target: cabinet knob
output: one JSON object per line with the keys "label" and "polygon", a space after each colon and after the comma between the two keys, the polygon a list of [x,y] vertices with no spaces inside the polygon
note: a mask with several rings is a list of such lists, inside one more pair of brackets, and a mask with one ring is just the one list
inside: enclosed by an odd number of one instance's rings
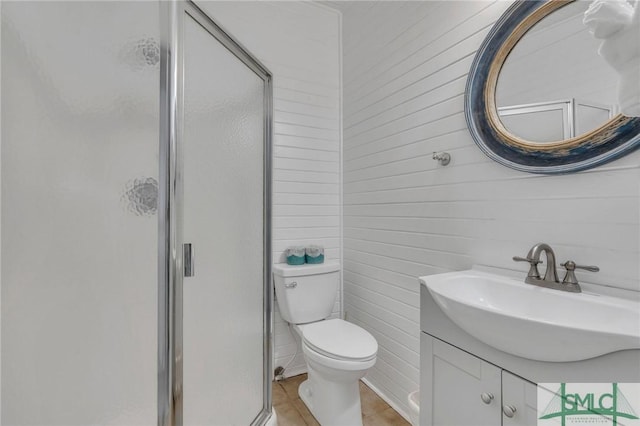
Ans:
{"label": "cabinet knob", "polygon": [[515,409],[517,408],[511,405],[504,405],[503,408],[503,412],[505,416],[509,418],[513,418],[514,417],[517,410]]}
{"label": "cabinet knob", "polygon": [[490,393],[482,393],[481,396],[480,395],[482,401],[486,404],[490,404],[494,398],[494,395]]}

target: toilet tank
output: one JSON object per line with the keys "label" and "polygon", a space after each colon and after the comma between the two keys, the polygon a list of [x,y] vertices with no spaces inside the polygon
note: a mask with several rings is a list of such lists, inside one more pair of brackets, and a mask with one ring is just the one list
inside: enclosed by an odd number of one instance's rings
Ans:
{"label": "toilet tank", "polygon": [[333,309],[339,285],[339,274],[340,268],[338,262],[329,262],[321,264],[290,265],[284,264],[277,264],[273,266],[274,282],[277,301],[282,318],[289,323],[296,324],[308,323],[321,320],[329,317]]}

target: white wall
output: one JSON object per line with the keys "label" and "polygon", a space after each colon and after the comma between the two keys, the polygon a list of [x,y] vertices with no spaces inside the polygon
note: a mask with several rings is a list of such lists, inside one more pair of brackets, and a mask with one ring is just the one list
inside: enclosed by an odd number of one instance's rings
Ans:
{"label": "white wall", "polygon": [[[510,4],[505,2],[462,1],[432,1],[424,2],[354,2],[343,6],[344,150],[344,295],[347,318],[373,333],[380,345],[377,363],[366,378],[401,410],[408,411],[406,395],[419,386],[419,309],[418,276],[466,269],[476,263],[521,271],[523,279],[528,268],[511,260],[514,255],[523,256],[538,241],[550,243],[560,261],[572,259],[579,263],[600,265],[602,271],[596,274],[579,274],[579,280],[640,291],[638,266],[640,199],[639,171],[640,151],[612,163],[589,171],[565,176],[542,176],[513,171],[490,160],[475,145],[467,129],[463,113],[463,97],[467,74],[475,53],[494,22]],[[444,150],[452,155],[452,163],[444,168],[431,159],[431,152]]]}
{"label": "white wall", "polygon": [[[324,246],[326,259],[340,259],[340,185],[340,16],[336,11],[308,2],[250,2],[213,1],[198,3],[216,22],[227,30],[274,74],[274,165],[273,258],[276,263],[284,263],[283,250],[291,245],[320,244]],[[295,352],[295,344],[284,322],[276,311],[275,328],[275,352],[274,367],[287,364]],[[297,374],[305,371],[304,360],[300,351],[287,370],[287,375]],[[339,297],[334,308],[334,316],[340,316],[341,305]]]}

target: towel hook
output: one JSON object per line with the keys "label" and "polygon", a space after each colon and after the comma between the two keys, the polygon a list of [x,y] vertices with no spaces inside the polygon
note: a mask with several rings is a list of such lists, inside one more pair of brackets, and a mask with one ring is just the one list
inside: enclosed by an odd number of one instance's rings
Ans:
{"label": "towel hook", "polygon": [[433,156],[432,159],[437,161],[441,164],[439,165],[445,166],[449,164],[451,160],[451,157],[449,153],[445,152],[433,152]]}

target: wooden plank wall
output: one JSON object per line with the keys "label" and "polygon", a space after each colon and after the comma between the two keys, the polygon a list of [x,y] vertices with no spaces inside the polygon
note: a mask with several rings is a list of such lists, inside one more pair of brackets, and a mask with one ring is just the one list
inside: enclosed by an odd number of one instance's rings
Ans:
{"label": "wooden plank wall", "polygon": [[[558,259],[601,266],[598,274],[580,273],[579,280],[639,291],[639,152],[594,170],[563,176],[542,176],[513,171],[490,160],[475,145],[467,129],[463,113],[463,98],[468,70],[479,45],[510,2],[466,1],[397,1],[339,4],[343,14],[344,178],[344,298],[347,319],[371,331],[380,344],[378,362],[366,378],[401,411],[408,412],[407,394],[419,387],[419,288],[417,276],[467,269],[477,263],[520,271],[524,277],[528,268],[511,260],[514,255],[524,256],[533,244],[543,241],[554,247]],[[451,165],[443,167],[431,158],[433,151],[448,151],[452,156]]]}

